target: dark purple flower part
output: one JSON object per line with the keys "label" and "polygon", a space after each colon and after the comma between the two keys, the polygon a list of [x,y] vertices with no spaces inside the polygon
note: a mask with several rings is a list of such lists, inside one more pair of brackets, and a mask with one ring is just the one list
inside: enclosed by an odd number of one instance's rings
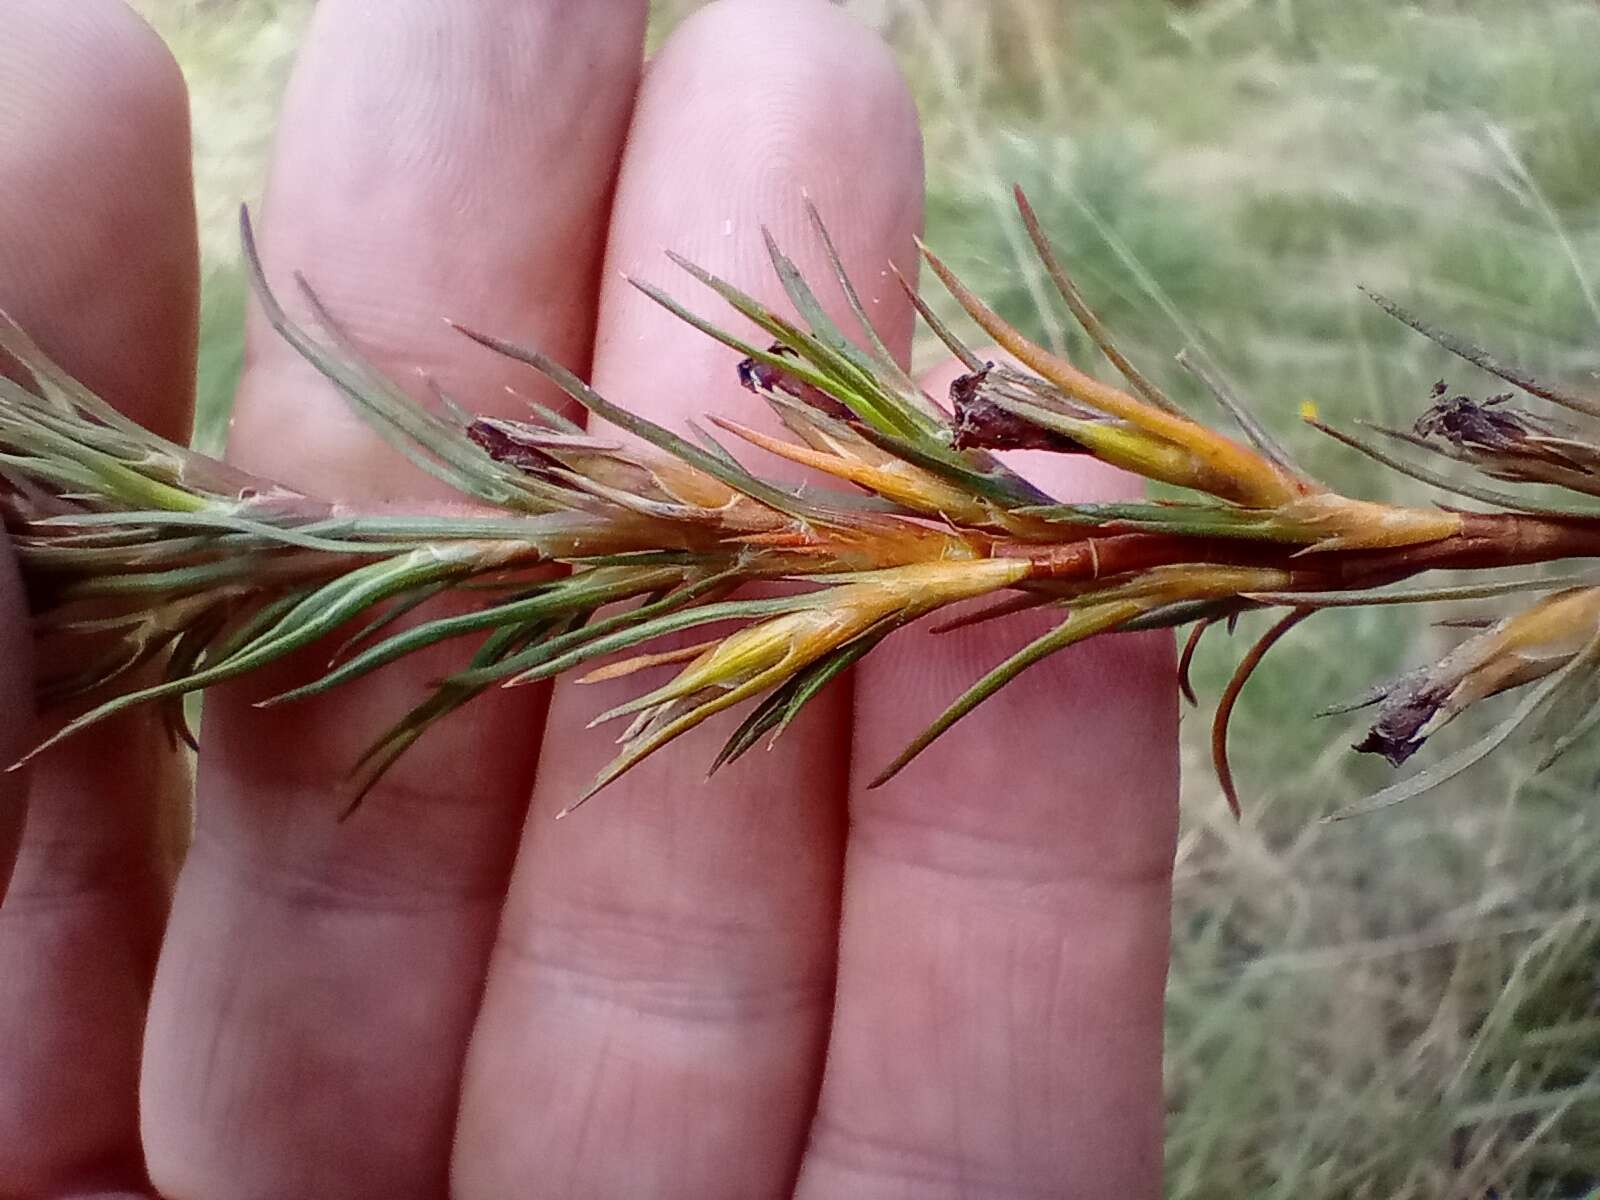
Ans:
{"label": "dark purple flower part", "polygon": [[1423,746],[1429,731],[1428,727],[1446,703],[1459,680],[1455,678],[1438,679],[1433,669],[1421,669],[1395,680],[1382,696],[1382,707],[1378,717],[1363,740],[1353,746],[1358,752],[1379,754],[1395,767],[1401,765]]}
{"label": "dark purple flower part", "polygon": [[1600,448],[1593,434],[1569,423],[1515,406],[1511,392],[1477,400],[1464,395],[1447,397],[1440,384],[1432,391],[1436,402],[1417,419],[1409,438],[1476,467],[1492,477],[1514,481],[1556,484],[1591,494],[1600,494]]}
{"label": "dark purple flower part", "polygon": [[1511,393],[1501,393],[1479,401],[1463,395],[1443,399],[1442,382],[1435,385],[1433,395],[1441,398],[1418,418],[1414,427],[1416,434],[1423,437],[1438,436],[1463,449],[1492,452],[1527,452],[1529,437],[1551,433],[1548,423],[1523,410],[1505,405],[1514,398]]}
{"label": "dark purple flower part", "polygon": [[509,465],[529,474],[541,474],[554,464],[552,459],[537,446],[535,440],[544,430],[513,421],[495,418],[478,417],[465,428],[468,438],[487,452],[491,458]]}
{"label": "dark purple flower part", "polygon": [[[783,393],[830,417],[851,423],[857,423],[855,415],[846,405],[809,383],[771,364],[751,358],[744,358],[737,367],[739,381],[747,389],[758,394],[763,391]],[[778,356],[799,358],[794,350],[780,343],[776,343],[769,347],[769,352]]]}
{"label": "dark purple flower part", "polygon": [[1064,434],[1045,428],[1001,407],[983,393],[994,366],[990,364],[981,370],[959,376],[951,383],[949,392],[955,414],[954,446],[959,449],[984,449],[995,450],[1038,449],[1069,453],[1084,452],[1080,444]]}

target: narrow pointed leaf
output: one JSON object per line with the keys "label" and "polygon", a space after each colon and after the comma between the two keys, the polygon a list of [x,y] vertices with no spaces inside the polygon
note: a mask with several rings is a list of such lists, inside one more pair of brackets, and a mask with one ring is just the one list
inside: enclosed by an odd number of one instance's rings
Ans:
{"label": "narrow pointed leaf", "polygon": [[1546,576],[1536,578],[1428,588],[1397,589],[1391,591],[1259,592],[1243,593],[1245,598],[1265,605],[1295,605],[1309,607],[1361,607],[1481,599],[1530,591],[1551,592],[1564,588],[1600,585],[1600,575],[1590,574]]}
{"label": "narrow pointed leaf", "polygon": [[1481,348],[1464,339],[1451,334],[1416,316],[1389,298],[1371,289],[1362,288],[1363,293],[1388,314],[1464,360],[1528,393],[1574,411],[1600,418],[1600,400],[1581,397],[1571,392],[1541,383],[1519,367],[1501,362]]}
{"label": "narrow pointed leaf", "polygon": [[682,573],[671,568],[649,572],[626,572],[596,577],[577,576],[546,586],[533,595],[474,611],[431,620],[398,633],[366,649],[316,680],[259,702],[257,707],[266,707],[322,694],[425,647],[466,634],[499,627],[517,628],[575,613],[586,613],[600,606],[680,581]]}
{"label": "narrow pointed leaf", "polygon": [[1240,802],[1232,771],[1228,743],[1232,714],[1245,686],[1270,649],[1286,634],[1310,615],[1313,609],[1297,608],[1283,616],[1269,628],[1251,648],[1240,662],[1224,691],[1214,715],[1211,734],[1211,750],[1215,774],[1231,813],[1237,821],[1241,815]]}
{"label": "narrow pointed leaf", "polygon": [[1224,378],[1185,349],[1175,357],[1178,364],[1195,376],[1217,402],[1233,419],[1255,447],[1283,469],[1297,475],[1304,474],[1287,447],[1260,421]]}
{"label": "narrow pointed leaf", "polygon": [[1513,494],[1453,480],[1436,472],[1393,456],[1367,442],[1317,420],[1307,420],[1307,424],[1337,441],[1393,470],[1442,490],[1487,504],[1537,515],[1561,517],[1580,516],[1585,514],[1530,503]]}
{"label": "narrow pointed leaf", "polygon": [[[474,669],[452,678],[465,682],[491,683],[509,679],[529,683],[604,653],[626,648],[679,627],[662,625],[663,618],[709,595],[731,588],[748,577],[745,573],[731,569],[703,579],[672,592],[662,598],[559,635],[488,666]],[[749,609],[743,607],[731,615],[725,611],[715,619],[730,619]],[[711,605],[693,611],[704,612]]]}
{"label": "narrow pointed leaf", "polygon": [[1181,410],[1153,383],[1139,371],[1116,347],[1108,331],[1089,307],[1078,288],[1056,256],[1052,245],[1020,185],[1015,185],[1013,194],[1027,234],[1047,272],[1072,314],[1084,331],[1136,392],[1148,402],[1175,414],[1181,414]]}
{"label": "narrow pointed leaf", "polygon": [[[376,432],[420,468],[463,493],[501,502],[511,493],[508,486],[499,482],[485,494],[485,478],[498,473],[498,466],[480,449],[432,417],[364,362],[338,358],[316,342],[285,310],[267,282],[246,209],[240,209],[241,244],[252,289],[270,325],[354,404]],[[318,312],[327,312],[302,280],[302,287]]]}
{"label": "narrow pointed leaf", "polygon": [[902,368],[879,334],[844,266],[842,258],[814,202],[807,196],[804,203],[809,221],[823,248],[836,281],[872,350],[875,363],[897,386],[908,402],[915,404],[931,417],[942,420],[942,414],[930,405],[917,382]]}
{"label": "narrow pointed leaf", "polygon": [[869,788],[876,788],[888,782],[943,733],[1025,670],[1060,650],[1115,627],[1142,612],[1145,606],[1138,602],[1127,601],[1101,606],[1086,606],[1076,610],[1059,626],[1032,642],[986,674],[955,701],[869,784]]}

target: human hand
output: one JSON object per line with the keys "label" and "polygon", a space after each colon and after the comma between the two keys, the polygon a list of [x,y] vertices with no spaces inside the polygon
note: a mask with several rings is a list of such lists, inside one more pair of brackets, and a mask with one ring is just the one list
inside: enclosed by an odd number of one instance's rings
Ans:
{"label": "human hand", "polygon": [[[1154,1195],[1159,1182],[1161,1029],[1176,781],[1171,645],[1160,635],[1096,641],[1034,669],[877,792],[863,785],[955,692],[1021,641],[1023,629],[984,626],[952,635],[898,634],[812,707],[775,749],[701,780],[720,731],[684,738],[559,825],[550,820],[607,755],[585,723],[622,684],[497,694],[428,734],[347,823],[336,822],[344,771],[451,657],[397,665],[325,699],[258,712],[251,687],[216,692],[207,703],[194,836],[171,894],[171,819],[182,778],[149,714],[134,714],[38,759],[18,867],[0,918],[0,1196],[309,1197]],[[711,410],[751,416],[727,352],[654,307],[618,275],[670,280],[661,251],[670,247],[779,304],[758,234],[764,222],[807,272],[826,273],[804,223],[802,189],[819,205],[890,346],[908,351],[912,319],[884,264],[911,272],[923,190],[917,116],[885,48],[820,1],[725,0],[687,22],[639,78],[645,2],[321,0],[286,100],[261,227],[268,276],[304,270],[365,346],[400,379],[419,366],[476,408],[514,414],[533,380],[447,329],[444,316],[536,345],[589,374],[602,392],[669,425]],[[116,0],[11,0],[0,66],[0,303],[84,380],[142,421],[177,435],[189,422],[198,284],[184,91],[165,49]],[[372,502],[437,496],[260,323],[252,323],[230,454],[246,467],[320,495]],[[1133,485],[1083,462],[1051,459],[1035,475],[1062,495],[1112,497]],[[0,703],[11,740],[24,741],[21,652],[0,646]],[[23,640],[19,596],[0,586],[12,648]]]}

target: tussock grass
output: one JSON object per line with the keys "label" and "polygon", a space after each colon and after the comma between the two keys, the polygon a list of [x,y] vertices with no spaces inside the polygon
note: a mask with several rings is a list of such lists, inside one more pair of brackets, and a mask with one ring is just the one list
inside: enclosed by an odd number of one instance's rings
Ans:
{"label": "tussock grass", "polygon": [[[1580,1],[1221,0],[1168,7],[1149,0],[856,1],[898,48],[927,122],[930,242],[1011,320],[1093,362],[1047,294],[1009,207],[1009,183],[1021,180],[1086,293],[1135,359],[1183,400],[1204,403],[1169,357],[1184,343],[1206,348],[1315,473],[1372,496],[1426,498],[1298,426],[1294,413],[1307,400],[1332,419],[1410,420],[1436,377],[1476,393],[1496,390],[1378,312],[1355,289],[1369,283],[1549,376],[1580,381],[1600,365],[1600,7]],[[1587,1196],[1600,1182],[1600,822],[1595,805],[1597,752],[1530,786],[1516,761],[1491,760],[1453,788],[1377,818],[1324,826],[1316,820],[1375,784],[1386,768],[1347,754],[1345,726],[1310,714],[1375,678],[1432,658],[1453,636],[1391,609],[1320,614],[1272,653],[1236,714],[1234,757],[1247,800],[1246,821],[1233,824],[1204,764],[1205,720],[1186,721],[1187,778],[1169,1007],[1169,1192],[1185,1197]],[[208,272],[201,437],[217,438],[237,364],[242,293],[227,214],[257,189],[274,102],[306,4],[141,2],[182,58],[192,82]],[[1197,660],[1196,683],[1213,698],[1239,652],[1214,630]],[[695,4],[657,3],[654,38]],[[1483,729],[1464,719],[1457,745]]]}

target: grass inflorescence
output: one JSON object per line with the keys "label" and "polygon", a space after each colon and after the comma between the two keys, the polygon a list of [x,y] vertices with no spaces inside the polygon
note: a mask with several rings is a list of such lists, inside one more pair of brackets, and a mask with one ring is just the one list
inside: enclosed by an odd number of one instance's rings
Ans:
{"label": "grass inflorescence", "polygon": [[[1075,277],[1121,344],[1191,412],[1218,415],[1199,380],[1160,368],[1174,344],[1211,350],[1214,374],[1248,396],[1273,398],[1257,414],[1307,468],[1361,496],[1425,503],[1439,494],[1296,424],[1303,401],[1335,429],[1410,428],[1438,377],[1479,401],[1503,389],[1361,299],[1355,281],[1412,299],[1432,318],[1554,379],[1581,379],[1600,368],[1595,315],[1582,281],[1600,226],[1593,165],[1600,142],[1600,10],[1588,0],[1215,0],[1169,5],[1138,0],[847,1],[894,44],[923,115],[929,170],[928,236],[973,288],[1031,338],[1088,366],[1097,351],[1059,307],[1009,208],[1009,182],[1021,178]],[[1167,1030],[1169,1194],[1175,1197],[1583,1196],[1600,1180],[1600,1035],[1593,986],[1600,879],[1592,798],[1600,741],[1574,747],[1563,769],[1530,776],[1535,760],[1507,748],[1446,785],[1432,803],[1388,809],[1382,820],[1320,825],[1314,818],[1392,780],[1381,756],[1349,754],[1345,718],[1312,715],[1402,670],[1442,658],[1464,637],[1427,604],[1341,606],[1302,623],[1265,658],[1233,712],[1232,754],[1250,800],[1243,823],[1232,822],[1210,770],[1208,721],[1184,722],[1184,800]],[[183,0],[133,0],[172,43],[192,87],[207,280],[200,402],[206,449],[218,449],[240,354],[245,283],[231,221],[239,195],[256,194],[276,101],[308,0],[209,9]],[[1277,616],[1267,612],[1207,631],[1192,660],[1197,693],[1220,696],[1243,651]],[[1469,712],[1434,740],[1433,756],[1473,743],[1515,700]],[[1454,604],[1451,622],[1499,618],[1516,593]],[[652,44],[700,0],[652,0]],[[1433,468],[1451,483],[1468,482],[1467,467],[1438,459]],[[945,352],[930,333],[919,339],[919,363]],[[954,323],[955,304],[933,294],[936,314]]]}
{"label": "grass inflorescence", "polygon": [[[165,702],[174,734],[186,737],[182,697],[251,672],[344,631],[346,646],[322,674],[262,703],[317,696],[441,640],[476,638],[472,664],[445,679],[355,765],[353,804],[425,730],[489,687],[522,685],[584,667],[614,677],[685,661],[677,675],[596,719],[628,719],[618,752],[574,806],[689,729],[746,701],[763,700],[716,761],[736,759],[763,733],[776,738],[807,699],[884,637],[952,604],[998,598],[990,619],[1027,607],[1059,612],[1055,627],[980,678],[876,777],[881,784],[1021,671],[1091,636],[1191,625],[1190,653],[1207,626],[1265,607],[1289,610],[1243,657],[1216,710],[1211,755],[1230,808],[1240,809],[1228,751],[1228,721],[1244,685],[1271,645],[1322,607],[1483,598],[1482,582],[1397,593],[1382,589],[1428,571],[1526,566],[1600,555],[1600,508],[1532,502],[1445,481],[1350,434],[1315,425],[1396,469],[1504,511],[1398,505],[1344,496],[1306,474],[1230,389],[1201,372],[1237,428],[1231,434],[1191,417],[1132,363],[1086,304],[1019,188],[1021,223],[1051,282],[1086,334],[1129,382],[1123,391],[1032,341],[985,304],[927,247],[923,257],[964,313],[1021,366],[988,363],[919,300],[918,309],[968,370],[944,401],[924,393],[879,341],[815,209],[811,225],[858,320],[860,346],[827,316],[811,285],[769,235],[770,262],[797,316],[788,318],[682,258],[673,262],[748,320],[756,335],[725,331],[650,282],[641,291],[737,353],[739,379],[777,413],[787,440],[718,418],[722,433],[855,488],[800,491],[763,479],[708,433],[693,442],[608,400],[542,352],[459,326],[461,335],[543,374],[592,417],[643,442],[641,449],[533,403],[523,421],[480,418],[438,391],[426,406],[380,375],[303,277],[296,280],[318,329],[292,319],[263,276],[247,217],[240,228],[257,298],[271,326],[337,387],[376,432],[463,497],[460,513],[407,516],[353,512],[252,477],[139,429],[50,364],[18,328],[3,343],[33,378],[0,391],[5,511],[43,636],[66,647],[41,659],[73,665],[38,682],[42,702],[89,701],[45,746],[140,702]],[[1558,760],[1600,717],[1600,578],[1516,583],[1545,597],[1466,640],[1442,660],[1361,697],[1379,716],[1358,748],[1404,763],[1433,731],[1479,700],[1533,683],[1527,698],[1490,737],[1347,810],[1386,807],[1458,774],[1526,724],[1547,747],[1541,768]],[[1564,421],[1524,412],[1507,393],[1482,402],[1439,394],[1410,430],[1378,430],[1413,453],[1436,452],[1504,482],[1538,482],[1592,496],[1600,449],[1574,421],[1595,417],[1594,401],[1548,386],[1377,296],[1385,311],[1522,392],[1567,411]],[[991,452],[1021,445],[1092,456],[1183,494],[1183,498],[1117,505],[1064,504],[1018,476]],[[443,592],[470,585],[484,601],[474,611],[403,624],[395,620]],[[737,626],[685,651],[659,652],[657,638],[731,621]],[[775,579],[808,586],[777,598],[745,599],[742,586]],[[149,662],[161,664],[160,682],[129,684]]]}

